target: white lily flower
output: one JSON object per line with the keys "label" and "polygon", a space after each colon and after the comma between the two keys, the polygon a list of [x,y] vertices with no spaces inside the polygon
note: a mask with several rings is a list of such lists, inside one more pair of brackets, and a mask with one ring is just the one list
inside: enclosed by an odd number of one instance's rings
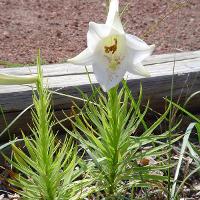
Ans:
{"label": "white lily flower", "polygon": [[89,23],[89,29],[87,35],[87,48],[82,52],[74,58],[68,59],[68,62],[79,65],[92,65],[94,73],[98,82],[99,82],[105,92],[113,87],[121,81],[127,71],[134,74],[141,75],[147,77],[151,75],[144,67],[141,62],[145,59],[151,55],[156,45],[148,45],[143,41],[136,36],[125,33],[120,19],[119,12],[119,0],[111,0],[110,3],[108,16],[105,24],[99,24],[92,22]]}
{"label": "white lily flower", "polygon": [[28,75],[26,76],[18,76],[6,74],[0,74],[0,85],[11,85],[26,84],[35,83],[37,80],[37,76]]}

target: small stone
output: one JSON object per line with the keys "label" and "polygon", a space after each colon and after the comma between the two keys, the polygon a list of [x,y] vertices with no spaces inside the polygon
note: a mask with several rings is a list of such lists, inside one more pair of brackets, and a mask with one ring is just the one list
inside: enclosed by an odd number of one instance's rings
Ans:
{"label": "small stone", "polygon": [[0,195],[0,200],[3,200],[4,198],[4,194]]}
{"label": "small stone", "polygon": [[10,33],[8,31],[4,31],[3,34],[6,38],[9,38],[10,37]]}
{"label": "small stone", "polygon": [[190,18],[190,22],[193,22],[195,19],[194,18]]}
{"label": "small stone", "polygon": [[59,39],[61,37],[62,33],[61,31],[57,30],[56,33],[56,35]]}
{"label": "small stone", "polygon": [[200,190],[196,195],[196,196],[200,196]]}
{"label": "small stone", "polygon": [[8,197],[13,200],[19,200],[20,198],[21,197],[17,194],[11,195],[9,193]]}
{"label": "small stone", "polygon": [[192,186],[196,189],[194,190],[196,190],[200,191],[200,184],[196,184]]}
{"label": "small stone", "polygon": [[52,12],[50,18],[53,19],[57,16],[57,12]]}
{"label": "small stone", "polygon": [[20,22],[16,22],[16,25],[19,26],[22,24]]}

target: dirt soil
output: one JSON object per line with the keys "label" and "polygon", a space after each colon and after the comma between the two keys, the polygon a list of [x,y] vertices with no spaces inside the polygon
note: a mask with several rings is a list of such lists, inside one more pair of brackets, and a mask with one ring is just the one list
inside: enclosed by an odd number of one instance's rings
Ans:
{"label": "dirt soil", "polygon": [[[53,63],[64,62],[68,58],[74,56],[86,47],[86,36],[89,21],[94,21],[98,23],[104,23],[106,18],[106,7],[105,0],[16,0],[0,0],[0,61],[7,61],[13,63],[30,64],[34,63],[38,48],[41,48],[43,59],[45,63]],[[188,0],[188,4],[184,7],[182,6],[178,11],[174,11],[177,3],[184,2],[180,0],[121,0],[121,9],[129,2],[128,10],[123,14],[123,21],[125,24],[125,30],[142,38],[150,44],[156,44],[156,49],[155,53],[167,53],[176,51],[183,51],[196,50],[200,49],[200,0]],[[162,21],[157,27],[157,29],[152,31],[146,35],[148,28],[154,26],[158,21]]]}

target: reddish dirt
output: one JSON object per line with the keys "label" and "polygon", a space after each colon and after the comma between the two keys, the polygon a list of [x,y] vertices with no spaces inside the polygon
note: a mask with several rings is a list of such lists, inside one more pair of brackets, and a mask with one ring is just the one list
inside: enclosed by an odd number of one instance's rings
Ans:
{"label": "reddish dirt", "polygon": [[[0,60],[16,63],[29,64],[34,63],[38,48],[41,49],[43,58],[46,63],[64,62],[68,58],[74,56],[86,47],[86,35],[89,21],[94,21],[98,23],[104,23],[106,18],[106,13],[105,0],[17,0],[0,0]],[[146,30],[153,25],[168,13],[172,11],[175,5],[174,3],[181,2],[181,0],[124,0],[120,0],[122,9],[129,1],[128,11],[123,14],[123,22],[126,22],[125,27],[126,31],[141,37],[150,44],[156,44],[156,49],[155,53],[166,53],[175,51],[175,46],[180,51],[196,50],[200,48],[200,0],[190,0],[187,6],[182,8],[175,12],[173,12],[161,23],[154,32],[144,37]]]}

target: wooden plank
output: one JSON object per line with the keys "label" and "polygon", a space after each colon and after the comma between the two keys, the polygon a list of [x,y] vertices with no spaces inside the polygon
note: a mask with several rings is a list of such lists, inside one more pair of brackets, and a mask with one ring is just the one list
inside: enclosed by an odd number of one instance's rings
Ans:
{"label": "wooden plank", "polygon": [[[145,78],[127,73],[126,76],[130,87],[136,97],[138,96],[140,82],[142,82],[144,94],[144,102],[149,98],[153,109],[160,111],[164,103],[163,97],[170,96],[172,75],[173,68],[175,63],[174,86],[173,93],[174,99],[178,99],[179,97],[182,102],[186,99],[188,95],[192,94],[200,89],[200,51],[188,52],[173,54],[156,55],[151,57],[144,62],[147,68],[151,73],[151,78]],[[80,95],[78,90],[73,86],[80,86],[84,93],[90,94],[91,93],[88,76],[85,72],[85,66],[77,66],[69,64],[54,64],[56,65],[43,66],[45,81],[52,91],[59,90],[59,92],[79,97]],[[34,88],[34,86],[27,85],[29,86],[0,86],[0,104],[5,113],[8,123],[13,120],[16,115],[32,103],[31,95]],[[54,95],[53,98],[53,102],[55,110],[59,114],[61,109],[70,110],[71,105],[71,99],[64,96]],[[23,75],[32,73],[36,74],[36,67],[28,67],[9,69],[8,68],[0,69],[0,73],[20,74]],[[11,129],[11,132],[19,130],[23,124],[27,124],[30,120],[27,113]],[[188,107],[191,111],[200,112],[199,95],[194,98],[192,103]],[[98,84],[92,71],[92,66],[87,66],[90,73],[90,77],[93,83]],[[0,133],[5,127],[2,117],[0,117]],[[175,58],[176,62],[174,62]]]}
{"label": "wooden plank", "polygon": [[[85,71],[85,67],[82,66],[77,66],[69,64],[65,64],[65,67],[67,67],[72,70],[71,71],[70,73],[68,69],[66,74],[64,70],[63,69],[63,64],[59,65],[55,65],[56,70],[55,75],[53,75],[54,71],[49,73],[48,68],[44,69],[44,75],[47,79],[46,82],[48,82],[49,87],[53,88],[54,87],[67,87],[81,85],[89,84],[88,77]],[[198,72],[199,70],[200,56],[199,58],[182,60],[180,61],[176,61],[175,66],[175,74],[179,75],[188,73],[193,72]],[[151,72],[151,76],[150,80],[156,78],[154,77],[167,76],[171,76],[172,74],[174,63],[170,62],[166,62],[168,63],[159,63],[148,65],[146,65],[146,68]],[[0,94],[9,93],[26,91],[31,89],[30,86],[1,86],[0,89]],[[138,80],[142,78],[142,77],[135,75],[134,75],[127,73],[128,79],[133,80],[131,79]],[[9,71],[13,74],[20,74],[21,68],[19,68],[17,72],[11,70],[10,68]],[[95,83],[97,82],[93,74],[90,74],[91,80]],[[8,72],[8,70],[0,69],[2,73]],[[30,70],[35,70],[36,67],[31,67]],[[57,72],[61,73],[60,74],[60,75],[56,73]],[[91,69],[91,66],[87,67]],[[81,68],[77,70],[77,67]]]}
{"label": "wooden plank", "polygon": [[[199,59],[200,57],[200,51],[193,51],[195,52],[190,52],[176,53],[168,54],[154,55],[147,59],[144,63],[145,66],[158,64],[167,63],[171,63],[175,61],[173,60],[180,61],[189,60],[190,62],[194,59]],[[59,64],[43,65],[44,77],[49,77],[54,76],[52,77],[59,76],[68,75],[81,74],[85,73],[85,66],[78,66],[70,64],[64,63],[63,64]],[[18,75],[25,75],[36,74],[37,72],[37,68],[35,67],[26,66],[24,67],[8,68],[4,68],[0,69],[1,73],[6,73]],[[93,71],[91,66],[87,66],[88,71],[92,73]]]}

